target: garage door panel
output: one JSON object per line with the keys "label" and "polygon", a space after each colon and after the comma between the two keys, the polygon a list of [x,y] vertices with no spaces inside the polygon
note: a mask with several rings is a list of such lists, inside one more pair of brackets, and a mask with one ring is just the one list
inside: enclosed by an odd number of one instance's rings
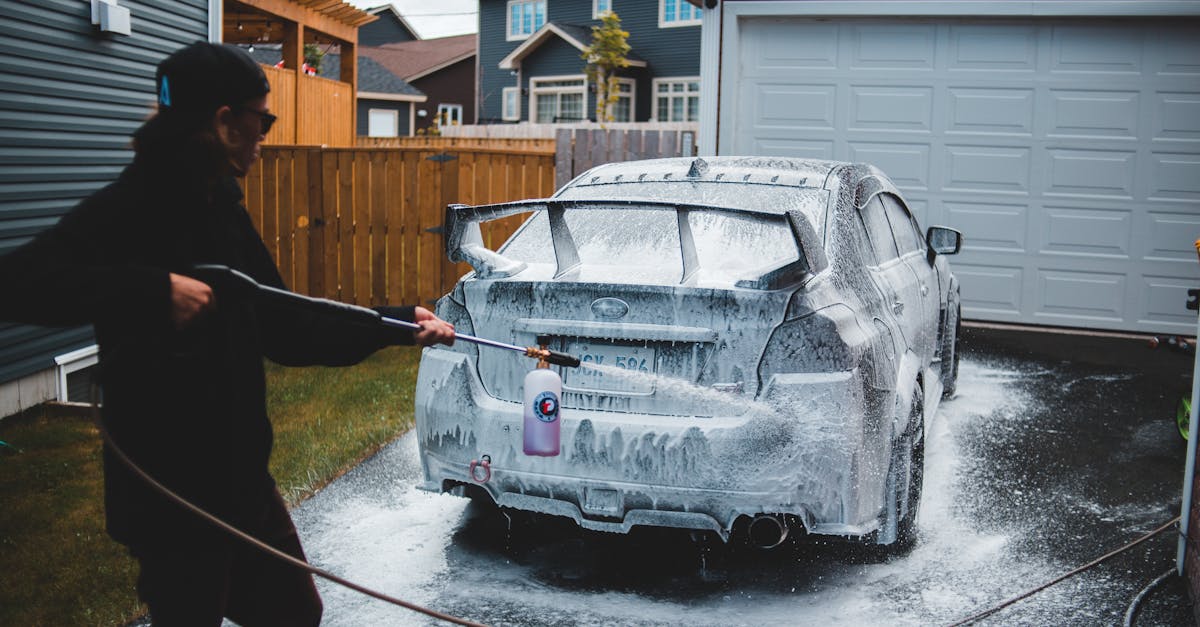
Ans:
{"label": "garage door panel", "polygon": [[950,145],[945,147],[945,173],[944,188],[949,191],[979,191],[1028,193],[1030,186],[1030,148],[975,145]]}
{"label": "garage door panel", "polygon": [[932,24],[881,24],[858,23],[848,27],[848,37],[851,48],[849,64],[850,69],[882,69],[933,70],[935,61],[936,26]]}
{"label": "garage door panel", "polygon": [[932,129],[933,89],[928,87],[884,86],[855,85],[849,88],[850,108],[850,118],[847,125],[850,130],[903,131],[922,131],[927,132]]}
{"label": "garage door panel", "polygon": [[1028,209],[1026,205],[1018,204],[1007,204],[977,201],[945,201],[944,207],[946,223],[963,232],[965,241],[971,251],[993,251],[1018,253],[1023,254],[1026,250],[1026,225]]}
{"label": "garage door panel", "polygon": [[1197,259],[1193,242],[1200,234],[1200,216],[1195,213],[1166,211],[1151,211],[1141,219],[1148,223],[1146,244],[1147,248],[1143,256],[1146,261],[1182,261],[1191,266]]}
{"label": "garage door panel", "polygon": [[1129,259],[1132,234],[1132,212],[1128,210],[1103,210],[1050,206],[1041,211],[1041,227],[1039,231],[1045,235],[1040,252],[1049,255],[1064,254]]}
{"label": "garage door panel", "polygon": [[750,38],[748,54],[744,59],[748,76],[767,76],[780,71],[807,69],[830,69],[837,68],[838,30],[829,28],[828,24],[820,23],[789,21],[774,21],[756,28],[754,36]]}
{"label": "garage door panel", "polygon": [[1037,62],[1037,31],[1031,25],[950,25],[948,60],[947,69],[951,71],[959,70],[976,71],[980,70],[1014,72],[1034,72]]}
{"label": "garage door panel", "polygon": [[1048,179],[1045,193],[1049,196],[1062,195],[1075,195],[1129,199],[1133,198],[1136,153],[1131,151],[1050,149],[1048,157]]}
{"label": "garage door panel", "polygon": [[795,85],[770,83],[758,85],[751,102],[755,109],[755,127],[760,128],[781,127],[792,128],[833,130],[836,104],[836,87],[832,85]]}
{"label": "garage door panel", "polygon": [[1139,93],[1135,91],[1057,90],[1050,90],[1049,123],[1048,135],[1052,137],[1078,137],[1115,139],[1128,139],[1137,137],[1137,123],[1139,119]]}
{"label": "garage door panel", "polygon": [[982,317],[994,320],[997,315],[1004,319],[1015,320],[1021,316],[1023,273],[1023,268],[1016,266],[1003,266],[992,263],[973,264],[961,259],[954,259],[953,270],[960,282],[960,294],[965,317]]}
{"label": "garage door panel", "polygon": [[1050,70],[1056,73],[1085,73],[1092,77],[1098,74],[1132,75],[1142,73],[1143,47],[1143,29],[1109,26],[1056,25],[1052,27],[1051,61]]}
{"label": "garage door panel", "polygon": [[1125,274],[1093,272],[1075,272],[1060,270],[1042,270],[1038,271],[1037,279],[1038,291],[1038,305],[1036,315],[1040,317],[1066,317],[1119,322],[1125,318],[1126,297],[1125,286],[1127,278]]}
{"label": "garage door panel", "polygon": [[948,122],[946,128],[946,133],[974,133],[1030,136],[1033,131],[1035,93],[1033,89],[1000,89],[965,87],[951,87],[947,89],[948,107]]}
{"label": "garage door panel", "polygon": [[1196,321],[1196,313],[1186,309],[1187,290],[1200,287],[1200,280],[1195,281],[1172,276],[1141,276],[1140,281],[1140,297],[1136,301],[1144,304],[1140,319],[1144,323],[1170,324],[1195,327]]}
{"label": "garage door panel", "polygon": [[1200,154],[1192,153],[1169,153],[1155,152],[1150,157],[1152,165],[1149,175],[1151,181],[1149,198],[1153,200],[1167,200],[1200,201]]}
{"label": "garage door panel", "polygon": [[1155,45],[1148,51],[1149,71],[1167,77],[1176,77],[1183,76],[1200,77],[1200,40],[1195,32],[1180,28],[1157,28],[1154,32]]}
{"label": "garage door panel", "polygon": [[923,191],[929,188],[929,165],[930,146],[926,143],[890,143],[849,141],[848,146],[848,161],[872,163],[883,170],[899,188],[905,191]]}
{"label": "garage door panel", "polygon": [[1200,93],[1162,92],[1155,94],[1156,100],[1153,135],[1155,140],[1186,140],[1195,141],[1200,140]]}

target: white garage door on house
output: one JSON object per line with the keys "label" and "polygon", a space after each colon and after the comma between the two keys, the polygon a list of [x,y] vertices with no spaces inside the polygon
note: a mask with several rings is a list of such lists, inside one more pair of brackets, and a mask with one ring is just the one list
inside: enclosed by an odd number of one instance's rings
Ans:
{"label": "white garage door on house", "polygon": [[1195,332],[1196,314],[1185,309],[1186,289],[1200,286],[1200,268],[1193,242],[1200,234],[1200,22],[1194,16],[1180,19],[1127,17],[864,17],[744,16],[731,23],[727,14],[721,61],[718,153],[803,156],[874,163],[893,178],[923,225],[944,224],[962,230],[968,246],[952,263],[961,282],[965,319],[1147,332]]}

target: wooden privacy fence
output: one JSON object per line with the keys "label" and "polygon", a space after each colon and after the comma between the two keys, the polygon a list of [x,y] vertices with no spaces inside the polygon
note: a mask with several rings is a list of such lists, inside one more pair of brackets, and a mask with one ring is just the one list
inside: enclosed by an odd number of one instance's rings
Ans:
{"label": "wooden privacy fence", "polygon": [[[450,152],[424,148],[335,148],[296,146],[267,146],[244,182],[247,209],[289,287],[299,292],[366,306],[430,303],[448,291],[469,266],[447,261],[441,231],[445,208],[448,203],[482,204],[548,196],[554,192],[554,153],[546,150],[520,151],[465,147]],[[484,225],[484,240],[491,248],[500,245],[524,219],[520,215]]]}
{"label": "wooden privacy fence", "polygon": [[686,130],[643,130],[559,129],[555,137],[556,169],[555,189],[560,188],[576,176],[597,165],[606,163],[665,157],[691,156],[696,154],[696,132]]}

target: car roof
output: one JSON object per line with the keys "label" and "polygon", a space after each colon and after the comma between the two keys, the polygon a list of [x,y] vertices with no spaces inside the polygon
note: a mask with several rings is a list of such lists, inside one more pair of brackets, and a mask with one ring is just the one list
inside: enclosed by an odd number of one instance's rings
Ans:
{"label": "car roof", "polygon": [[718,156],[714,157],[686,157],[655,159],[606,164],[592,168],[567,185],[572,188],[638,181],[664,181],[676,180],[737,182],[811,188],[821,188],[831,170],[845,163],[834,161],[810,160],[779,157],[745,156]]}

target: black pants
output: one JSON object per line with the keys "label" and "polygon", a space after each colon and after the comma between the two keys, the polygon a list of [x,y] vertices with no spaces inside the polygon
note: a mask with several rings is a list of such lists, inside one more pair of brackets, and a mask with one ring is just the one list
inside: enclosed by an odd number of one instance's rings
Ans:
{"label": "black pants", "polygon": [[[148,605],[154,627],[191,626],[220,626],[223,616],[245,627],[270,626],[317,626],[320,622],[323,608],[311,575],[231,536],[226,540],[196,543],[184,537],[174,544],[156,543],[129,547],[141,568],[137,584],[139,598]],[[305,558],[297,533],[278,491],[264,509],[256,528],[247,531],[272,546],[301,560]]]}

